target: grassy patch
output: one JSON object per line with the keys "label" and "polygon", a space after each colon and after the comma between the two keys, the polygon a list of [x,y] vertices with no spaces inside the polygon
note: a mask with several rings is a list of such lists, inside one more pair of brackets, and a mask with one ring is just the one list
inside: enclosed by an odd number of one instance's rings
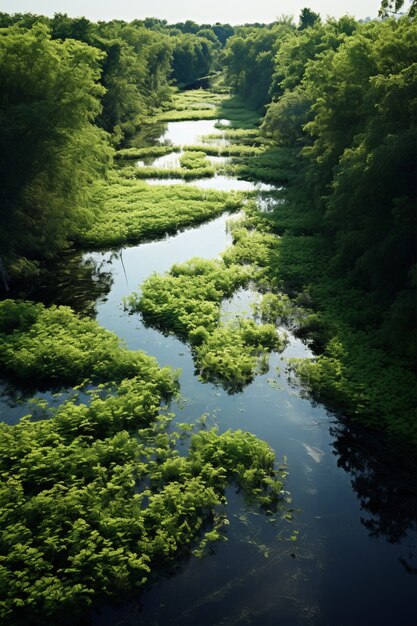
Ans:
{"label": "grassy patch", "polygon": [[207,145],[203,144],[201,145],[190,145],[186,147],[187,151],[205,152],[205,155],[216,156],[245,157],[261,154],[261,150],[258,146],[238,145],[230,145],[226,146],[220,145]]}
{"label": "grassy patch", "polygon": [[133,159],[131,160],[140,159],[154,157],[156,158],[168,154],[172,152],[179,152],[182,148],[174,146],[160,145],[162,146],[149,146],[145,148],[129,148],[121,149],[116,152],[116,158],[123,159]]}
{"label": "grassy patch", "polygon": [[174,233],[184,228],[210,219],[226,211],[236,211],[241,207],[243,198],[239,193],[210,190],[202,190],[192,186],[183,185],[165,186],[151,186],[144,182],[114,173],[112,179],[107,186],[102,189],[99,200],[103,208],[93,227],[81,235],[77,244],[85,248],[101,248],[133,243],[161,237],[168,233]]}
{"label": "grassy patch", "polygon": [[[230,129],[230,128],[223,129],[220,137],[224,139],[233,143],[254,145],[255,144],[260,144],[264,142],[264,140],[260,133],[258,128],[249,129],[237,128]],[[213,133],[204,136],[204,140],[219,140],[219,135]]]}
{"label": "grassy patch", "polygon": [[274,325],[268,324],[257,324],[252,320],[239,319],[232,323],[220,324],[220,305],[222,300],[231,296],[236,289],[247,283],[252,276],[251,268],[215,260],[211,261],[195,258],[186,263],[173,266],[168,274],[151,276],[142,285],[140,294],[132,294],[128,300],[129,310],[141,312],[146,322],[166,332],[172,332],[181,338],[189,341],[193,348],[197,366],[203,379],[219,382],[230,391],[237,391],[252,380],[259,365],[264,367],[269,351],[283,349],[285,341],[278,334]]}
{"label": "grassy patch", "polygon": [[167,395],[174,393],[175,387],[173,374],[169,368],[160,369],[155,359],[140,351],[131,351],[125,348],[115,334],[103,328],[94,320],[78,317],[68,306],[53,306],[48,308],[41,304],[24,301],[5,300],[0,303],[0,363],[4,372],[18,379],[32,382],[77,384],[88,381],[98,382],[107,381],[118,381],[124,378],[137,376]]}
{"label": "grassy patch", "polygon": [[[214,430],[197,433],[192,437],[188,454],[181,457],[175,446],[180,434],[167,432],[169,418],[161,416],[156,419],[143,397],[147,392],[140,380],[132,379],[121,383],[116,395],[94,393],[88,405],[78,403],[76,399],[68,401],[55,410],[50,419],[36,422],[24,419],[16,426],[0,425],[0,480],[2,543],[2,577],[3,589],[0,617],[4,623],[70,623],[86,611],[96,597],[116,597],[141,587],[160,570],[175,564],[175,560],[192,551],[202,557],[213,542],[224,537],[223,527],[227,522],[224,506],[226,486],[231,482],[238,483],[250,504],[266,511],[277,511],[281,504],[286,471],[284,466],[275,468],[273,451],[266,443],[243,431],[219,433]],[[156,394],[151,405],[156,406],[158,398]]]}
{"label": "grassy patch", "polygon": [[193,169],[184,167],[172,168],[147,166],[135,169],[131,173],[134,177],[145,180],[149,178],[154,179],[154,178],[165,179],[176,179],[193,180],[203,178],[213,177],[216,172],[215,168],[207,162],[205,162],[203,167]]}
{"label": "grassy patch", "polygon": [[179,121],[209,119],[217,119],[219,115],[218,105],[226,98],[225,96],[208,90],[198,89],[199,90],[178,91],[174,96],[170,110],[160,113],[155,117],[151,119],[154,121]]}
{"label": "grassy patch", "polygon": [[234,174],[242,178],[256,179],[261,181],[280,184],[286,183],[294,178],[294,169],[296,165],[297,151],[293,149],[281,148],[272,149],[266,146],[261,150],[251,153],[241,155],[249,157],[234,167]]}
{"label": "grassy patch", "polygon": [[172,110],[163,112],[152,118],[152,122],[188,121],[199,120],[207,120],[218,119],[219,115],[216,109],[187,109],[179,111],[177,110]]}
{"label": "grassy patch", "polygon": [[248,108],[243,99],[238,96],[233,96],[222,100],[218,108],[219,116],[221,118],[227,118],[230,122],[232,128],[243,129],[255,129],[259,124],[261,120],[258,112],[248,109]]}

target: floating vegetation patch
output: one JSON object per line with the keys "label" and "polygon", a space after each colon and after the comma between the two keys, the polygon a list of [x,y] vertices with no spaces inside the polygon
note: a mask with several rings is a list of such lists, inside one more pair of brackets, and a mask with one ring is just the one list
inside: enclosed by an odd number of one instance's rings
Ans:
{"label": "floating vegetation patch", "polygon": [[261,154],[262,150],[260,147],[248,145],[208,145],[204,144],[198,145],[190,145],[186,147],[187,151],[192,151],[203,152],[207,155],[218,156],[243,157],[252,156]]}
{"label": "floating vegetation patch", "polygon": [[[153,162],[150,166],[143,165],[138,169],[134,171],[129,170],[129,173],[133,173],[135,177],[144,178],[184,178],[185,180],[211,177],[215,175],[216,171],[216,167],[208,160],[205,152],[201,150],[197,151],[189,151],[187,147],[178,157],[178,167],[172,167],[169,162],[159,164],[157,160]],[[161,158],[165,158],[169,155],[167,155]]]}
{"label": "floating vegetation patch", "polygon": [[158,146],[149,146],[145,148],[129,148],[121,149],[116,152],[116,158],[123,159],[138,159],[154,157],[155,158],[163,156],[172,152],[178,152],[182,149],[179,147],[168,145],[160,145]]}
{"label": "floating vegetation patch", "polygon": [[[233,129],[223,129],[220,137],[225,140],[229,141],[232,143],[239,143],[252,145],[255,144],[260,144],[264,142],[264,140],[260,134],[258,129],[243,129],[235,128]],[[207,135],[203,137],[204,141],[208,141],[210,142],[219,139],[219,134],[212,133]]]}
{"label": "floating vegetation patch", "polygon": [[194,258],[186,263],[174,265],[168,274],[162,275],[154,274],[143,283],[140,294],[132,294],[126,302],[131,312],[137,311],[141,313],[145,322],[166,332],[171,332],[184,339],[188,340],[193,348],[197,366],[203,379],[219,382],[231,392],[240,390],[253,379],[258,367],[265,369],[268,355],[271,350],[283,350],[286,340],[278,334],[274,324],[258,324],[252,319],[239,319],[229,323],[222,323],[220,317],[220,306],[223,299],[228,298],[240,287],[248,283],[252,276],[251,267],[240,265],[226,264],[220,260],[209,260]]}
{"label": "floating vegetation patch", "polygon": [[77,316],[69,307],[61,306],[45,307],[43,304],[16,300],[0,301],[0,362],[3,372],[24,381],[60,384],[78,384],[86,382],[118,381],[125,378],[138,376],[143,382],[145,388],[147,384],[161,395],[170,396],[176,389],[174,373],[168,368],[160,369],[155,359],[140,351],[129,351],[115,334],[103,328],[94,320]]}
{"label": "floating vegetation patch", "polygon": [[[175,334],[181,338],[188,339],[189,335],[201,327],[208,332],[213,331],[219,321],[220,302],[225,298],[230,297],[237,288],[247,283],[251,275],[250,270],[233,264],[227,267],[222,261],[193,258],[185,263],[173,265],[169,273],[163,275],[153,274],[142,284],[140,294],[132,294],[126,302],[131,310],[140,310],[146,322],[154,326]],[[191,342],[197,343],[197,335]]]}
{"label": "floating vegetation patch", "polygon": [[241,97],[236,95],[223,100],[219,106],[219,116],[228,119],[232,128],[243,129],[254,129],[260,124],[260,115],[255,111],[248,109],[247,105]]}
{"label": "floating vegetation patch", "polygon": [[269,270],[271,263],[278,263],[279,247],[279,238],[274,234],[270,230],[262,218],[263,214],[257,210],[255,203],[251,202],[244,207],[244,215],[237,219],[230,220],[229,225],[229,229],[233,238],[233,245],[228,248],[222,255],[224,262],[228,265],[240,264],[252,266],[253,278],[259,283],[265,282],[269,285]]}
{"label": "floating vegetation patch", "polygon": [[[81,234],[77,243],[84,248],[101,248],[127,244],[132,244],[151,239],[159,238],[169,233],[174,233],[186,227],[194,225],[215,217],[226,211],[232,212],[241,208],[243,196],[235,192],[230,193],[214,190],[203,190],[188,185],[162,186],[150,186],[145,182],[114,173],[108,185],[102,189],[100,201],[103,208],[93,226]],[[140,171],[139,167],[134,170]],[[165,171],[161,169],[158,173]]]}
{"label": "floating vegetation patch", "polygon": [[206,120],[218,119],[219,115],[216,108],[212,108],[192,109],[186,108],[183,110],[172,110],[163,112],[152,118],[152,122],[156,121],[160,121],[164,122],[169,121],[187,121],[207,119]]}
{"label": "floating vegetation patch", "polygon": [[167,111],[162,112],[150,119],[153,121],[179,121],[209,119],[217,119],[220,117],[218,107],[227,97],[221,94],[202,89],[195,90],[181,91],[174,94],[173,100],[171,104],[171,108]]}
{"label": "floating vegetation patch", "polygon": [[2,582],[1,622],[15,624],[67,622],[81,616],[95,598],[116,597],[141,587],[160,572],[174,565],[177,559],[193,552],[201,558],[214,542],[225,535],[225,488],[230,483],[237,484],[253,507],[269,512],[285,509],[284,494],[285,466],[275,467],[273,450],[266,443],[243,431],[219,433],[214,429],[192,435],[187,456],[181,456],[175,446],[180,434],[166,432],[171,418],[161,415],[154,420],[153,407],[158,403],[157,393],[149,407],[142,381],[132,379],[121,383],[116,395],[93,393],[89,405],[80,404],[74,399],[62,404],[48,420],[33,422],[27,417],[15,426],[0,425],[0,479],[2,540],[0,562]]}
{"label": "floating vegetation patch", "polygon": [[251,319],[239,319],[234,322],[221,325],[215,328],[212,333],[204,337],[204,341],[196,347],[197,361],[202,379],[206,381],[218,381],[230,392],[238,391],[253,380],[255,374],[268,371],[269,363],[269,353],[274,350],[282,351],[286,344],[285,337],[279,335],[274,324],[257,324]]}

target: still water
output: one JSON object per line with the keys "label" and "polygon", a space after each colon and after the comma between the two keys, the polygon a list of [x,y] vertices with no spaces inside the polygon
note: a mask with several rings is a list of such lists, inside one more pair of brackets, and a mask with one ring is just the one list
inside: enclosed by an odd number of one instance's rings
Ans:
{"label": "still water", "polygon": [[[151,273],[167,271],[174,262],[182,262],[196,255],[213,259],[230,243],[225,215],[212,222],[161,241],[126,249],[118,256],[95,254],[90,256],[99,264],[106,262],[114,277],[113,286],[105,301],[98,305],[98,322],[120,335],[132,349],[142,349],[157,357],[160,363],[183,369],[180,380],[183,399],[171,407],[180,422],[192,422],[204,413],[209,413],[208,425],[217,424],[220,429],[239,428],[249,431],[269,442],[279,458],[287,456],[289,473],[287,487],[293,498],[292,506],[299,510],[291,524],[275,523],[246,509],[239,495],[230,490],[228,510],[231,518],[227,542],[217,544],[214,554],[201,561],[193,558],[183,563],[176,575],[156,583],[135,602],[116,608],[107,607],[93,613],[94,625],[227,626],[241,624],[294,626],[303,624],[351,626],[377,624],[413,624],[417,606],[416,579],[399,560],[411,563],[415,540],[414,513],[398,507],[398,491],[402,488],[405,503],[407,499],[407,480],[396,482],[391,475],[385,487],[378,482],[389,472],[383,450],[366,431],[353,430],[328,414],[324,407],[301,397],[300,390],[289,384],[285,370],[287,357],[309,355],[308,347],[290,334],[290,342],[284,353],[271,355],[269,372],[258,377],[241,393],[230,395],[220,387],[201,383],[196,376],[189,348],[177,339],[145,327],[138,316],[128,316],[120,302]],[[253,295],[244,291],[223,306],[223,314],[249,311]],[[365,521],[372,521],[377,529],[375,538],[370,536]],[[292,527],[300,531],[295,543],[287,541]],[[397,543],[390,543],[395,528],[401,528]],[[350,449],[353,440],[357,449],[354,454]],[[391,506],[385,501],[392,497]]]}
{"label": "still water", "polygon": [[[231,242],[227,227],[228,214],[207,223],[165,239],[113,252],[91,253],[74,260],[71,273],[67,263],[54,271],[55,288],[49,288],[49,298],[91,313],[91,297],[82,298],[91,273],[90,286],[95,285],[94,309],[99,323],[118,334],[131,349],[142,349],[156,357],[161,365],[181,368],[181,399],[171,404],[179,422],[194,422],[201,414],[209,413],[208,426],[216,424],[222,431],[229,428],[247,430],[270,443],[280,461],[285,455],[289,473],[286,484],[295,510],[293,522],[274,521],[247,508],[240,495],[231,487],[228,492],[228,513],[231,520],[226,541],[215,545],[214,552],[201,561],[192,557],[180,563],[175,574],[160,579],[136,599],[114,606],[95,607],[90,617],[94,626],[229,626],[251,624],[255,626],[371,626],[414,625],[417,612],[416,500],[410,469],[394,458],[380,438],[328,413],[322,405],[313,403],[287,378],[287,358],[310,355],[309,347],[289,333],[289,344],[282,354],[271,354],[269,371],[259,376],[241,392],[231,395],[218,386],[201,382],[195,372],[191,352],[185,343],[145,326],[139,316],[127,314],[121,302],[153,272],[166,272],[174,262],[182,262],[194,256],[216,258]],[[178,145],[190,144],[193,138],[214,130],[213,122],[171,122],[162,138]],[[244,289],[223,305],[222,314],[229,317],[237,311],[250,315],[250,305],[257,295]],[[5,416],[10,398],[5,394],[2,411]],[[298,541],[288,540],[294,530],[298,531]]]}

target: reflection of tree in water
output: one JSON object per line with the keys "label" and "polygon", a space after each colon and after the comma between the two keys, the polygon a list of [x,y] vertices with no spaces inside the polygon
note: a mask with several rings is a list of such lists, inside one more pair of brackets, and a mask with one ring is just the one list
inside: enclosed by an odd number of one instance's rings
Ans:
{"label": "reflection of tree in water", "polygon": [[352,485],[366,514],[361,520],[371,536],[376,537],[384,536],[391,543],[402,543],[407,550],[406,556],[400,558],[400,562],[409,573],[417,574],[417,553],[416,548],[417,526],[417,463],[411,451],[395,449],[379,435],[377,437],[369,431],[342,420],[332,428],[332,434],[336,438],[334,443],[335,453],[338,457],[338,465],[352,475]]}
{"label": "reflection of tree in water", "polygon": [[165,141],[160,141],[160,137],[166,132],[167,128],[167,123],[160,122],[158,123],[146,124],[142,126],[132,139],[128,146],[138,148],[153,146],[154,145],[163,145],[169,143]]}
{"label": "reflection of tree in water", "polygon": [[[112,273],[106,270],[106,261],[99,262],[91,257],[84,258],[83,253],[68,252],[61,255],[60,258],[43,266],[39,276],[27,284],[20,284],[8,294],[13,298],[23,298],[42,302],[47,305],[55,304],[60,305],[67,305],[79,313],[90,316],[95,316],[97,302],[103,299],[110,291],[113,281]],[[122,253],[115,253],[117,256]]]}

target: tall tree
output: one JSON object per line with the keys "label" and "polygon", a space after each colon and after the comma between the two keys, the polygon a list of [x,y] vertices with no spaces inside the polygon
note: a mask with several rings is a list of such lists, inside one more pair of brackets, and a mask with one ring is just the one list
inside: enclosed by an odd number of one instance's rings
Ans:
{"label": "tall tree", "polygon": [[304,29],[312,26],[316,23],[321,21],[320,15],[314,12],[308,8],[303,8],[300,14],[299,21],[299,30],[304,30]]}
{"label": "tall tree", "polygon": [[[405,0],[382,0],[379,12],[379,16],[386,17],[390,14],[398,13],[405,3]],[[407,14],[411,17],[415,17],[417,14],[417,0],[409,0],[410,6]]]}
{"label": "tall tree", "polygon": [[105,134],[93,124],[101,109],[100,100],[105,90],[98,84],[102,54],[99,50],[71,39],[64,41],[53,41],[46,25],[38,23],[26,31],[16,26],[0,30],[0,175],[2,182],[0,189],[0,246],[5,256],[35,258],[49,255],[62,246],[90,219],[91,213],[88,208],[91,186],[97,176],[104,173],[111,155]]}

